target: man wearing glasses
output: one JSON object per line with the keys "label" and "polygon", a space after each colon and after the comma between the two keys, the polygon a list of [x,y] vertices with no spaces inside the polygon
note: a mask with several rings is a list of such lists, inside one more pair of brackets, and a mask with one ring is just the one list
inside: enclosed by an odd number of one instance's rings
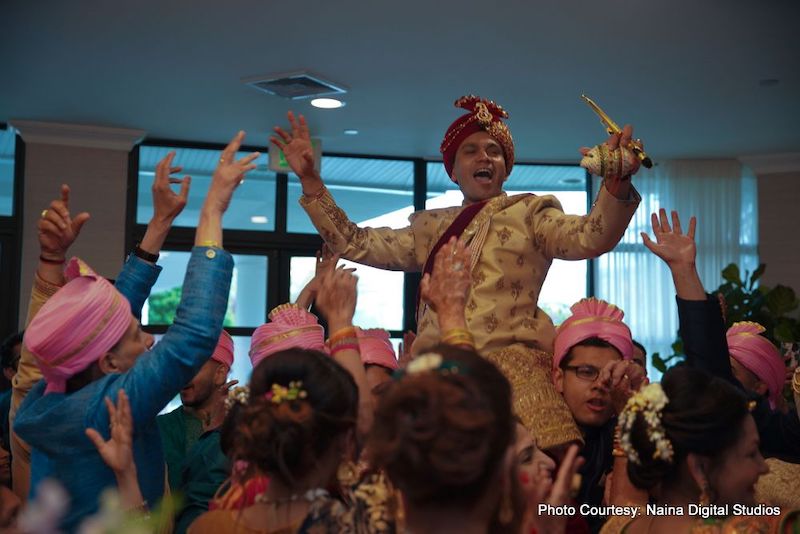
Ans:
{"label": "man wearing glasses", "polygon": [[[617,414],[621,411],[631,394],[638,390],[644,380],[644,369],[632,361],[634,349],[630,329],[622,321],[625,313],[615,306],[599,299],[582,299],[571,307],[572,315],[557,328],[553,361],[553,379],[556,389],[563,397],[584,437],[585,445],[580,454],[587,460],[581,469],[582,481],[577,501],[599,506],[603,500],[605,476],[613,466],[613,438]],[[601,526],[604,517],[586,517],[593,531]]]}

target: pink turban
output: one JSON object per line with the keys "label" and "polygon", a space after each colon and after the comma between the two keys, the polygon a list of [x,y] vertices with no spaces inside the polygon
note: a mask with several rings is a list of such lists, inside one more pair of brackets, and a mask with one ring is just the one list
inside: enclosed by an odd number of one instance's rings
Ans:
{"label": "pink turban", "polygon": [[625,360],[631,359],[633,354],[632,336],[628,326],[623,323],[624,311],[605,301],[595,298],[581,299],[571,307],[572,315],[559,326],[556,333],[553,361],[554,368],[558,368],[561,361],[574,346],[583,341],[594,337],[599,338],[609,343],[619,351]]}
{"label": "pink turban", "polygon": [[361,358],[364,365],[372,364],[381,366],[391,370],[398,370],[398,364],[394,349],[390,341],[390,336],[388,331],[381,329],[365,329],[357,328],[356,331],[358,339]]}
{"label": "pink turban", "polygon": [[727,342],[730,355],[767,385],[769,393],[768,397],[770,405],[774,410],[780,397],[785,379],[786,368],[779,350],[766,338],[761,335],[766,330],[763,326],[754,322],[736,322],[727,332]]}
{"label": "pink turban", "polygon": [[234,346],[232,338],[225,330],[223,330],[211,358],[212,359],[225,365],[229,368],[231,367],[234,359]]}
{"label": "pink turban", "polygon": [[283,304],[272,310],[268,317],[270,321],[256,329],[251,340],[250,356],[253,367],[257,366],[260,361],[272,354],[293,347],[325,351],[324,328],[319,324],[316,316],[294,304]]}
{"label": "pink turban", "polygon": [[128,301],[107,280],[93,272],[91,268],[78,258],[72,258],[66,267],[65,275],[68,282],[47,301],[29,324],[24,337],[24,345],[35,358],[47,383],[45,394],[66,392],[66,380],[86,369],[117,344],[131,325],[133,318]]}

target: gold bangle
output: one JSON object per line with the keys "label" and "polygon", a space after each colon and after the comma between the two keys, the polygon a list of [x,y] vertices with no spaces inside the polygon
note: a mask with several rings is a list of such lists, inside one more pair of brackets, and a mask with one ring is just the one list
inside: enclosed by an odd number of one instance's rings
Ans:
{"label": "gold bangle", "polygon": [[220,244],[218,241],[212,240],[205,240],[200,243],[200,246],[204,247],[217,248],[221,248]]}
{"label": "gold bangle", "polygon": [[340,329],[330,335],[329,339],[329,343],[333,344],[344,338],[357,338],[357,334],[354,326],[349,326]]}
{"label": "gold bangle", "polygon": [[453,328],[443,332],[443,337],[448,337],[452,335],[459,334],[472,336],[471,332],[469,330],[462,328]]}

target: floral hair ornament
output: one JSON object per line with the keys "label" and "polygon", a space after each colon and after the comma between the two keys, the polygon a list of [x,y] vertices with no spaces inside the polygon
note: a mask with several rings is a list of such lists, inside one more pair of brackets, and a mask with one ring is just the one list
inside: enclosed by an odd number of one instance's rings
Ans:
{"label": "floral hair ornament", "polygon": [[264,398],[270,401],[274,404],[280,404],[284,402],[288,402],[298,400],[306,400],[309,394],[302,388],[303,384],[302,381],[291,381],[287,387],[280,384],[272,383],[271,390],[264,394]]}
{"label": "floral hair ornament", "polygon": [[228,395],[224,402],[226,411],[230,411],[236,403],[244,405],[248,403],[250,390],[248,386],[238,386],[228,391]]}
{"label": "floral hair ornament", "polygon": [[674,456],[674,451],[671,443],[667,437],[661,421],[661,415],[669,400],[659,383],[653,383],[643,388],[629,399],[619,418],[619,423],[621,430],[620,445],[630,461],[636,464],[641,464],[641,460],[637,452],[631,444],[630,435],[637,413],[641,413],[647,425],[647,436],[654,445],[653,459],[659,459],[670,463]]}
{"label": "floral hair ornament", "polygon": [[436,371],[444,375],[455,374],[459,374],[459,367],[456,362],[444,360],[441,354],[430,352],[418,356],[414,359],[403,369],[399,369],[394,372],[392,376],[394,380],[399,380],[408,375],[413,375],[425,372]]}

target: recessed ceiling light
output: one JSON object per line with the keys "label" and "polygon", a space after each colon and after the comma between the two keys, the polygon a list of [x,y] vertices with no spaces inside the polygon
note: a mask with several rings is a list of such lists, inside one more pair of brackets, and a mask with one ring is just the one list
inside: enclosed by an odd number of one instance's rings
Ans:
{"label": "recessed ceiling light", "polygon": [[346,129],[342,132],[346,135],[358,135],[359,131],[355,129]]}
{"label": "recessed ceiling light", "polygon": [[318,108],[327,109],[334,109],[339,108],[344,106],[346,104],[344,102],[337,99],[329,98],[317,98],[310,101],[311,105]]}
{"label": "recessed ceiling light", "polygon": [[252,216],[250,219],[252,223],[257,224],[265,224],[268,222],[268,218],[265,216]]}

